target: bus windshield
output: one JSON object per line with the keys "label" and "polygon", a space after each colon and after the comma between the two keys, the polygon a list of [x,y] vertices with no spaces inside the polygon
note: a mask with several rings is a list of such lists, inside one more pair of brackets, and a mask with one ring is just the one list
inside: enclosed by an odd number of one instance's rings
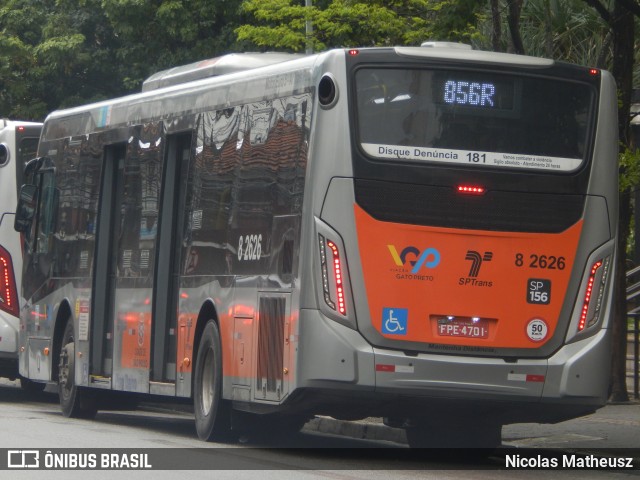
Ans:
{"label": "bus windshield", "polygon": [[470,163],[504,167],[572,171],[580,167],[585,158],[595,102],[595,90],[587,84],[573,81],[488,72],[438,69],[392,68],[360,68],[355,76],[359,143],[366,154],[377,158],[456,163]]}

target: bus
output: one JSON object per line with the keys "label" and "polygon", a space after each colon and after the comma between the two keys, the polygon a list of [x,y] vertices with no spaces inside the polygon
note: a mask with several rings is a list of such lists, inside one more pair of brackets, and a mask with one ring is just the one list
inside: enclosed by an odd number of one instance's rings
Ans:
{"label": "bus", "polygon": [[270,431],[297,429],[314,414],[349,420],[378,416],[388,425],[404,428],[410,447],[499,446],[502,425],[518,422],[555,422],[588,414],[606,403],[609,374],[611,317],[617,229],[617,111],[615,82],[609,72],[549,60],[429,43],[419,47],[338,49],[292,59],[267,54],[259,66],[245,53],[158,73],[145,82],[141,93],[51,113],[45,120],[37,158],[32,161],[33,182],[22,187],[16,229],[25,233],[20,340],[20,373],[33,381],[57,382],[63,415],[91,417],[118,392],[193,402],[197,435],[205,441],[226,438],[239,425],[271,425]]}
{"label": "bus", "polygon": [[[18,341],[19,319],[19,301],[17,287],[21,284],[22,258],[20,236],[13,228],[19,188],[23,183],[23,172],[25,164],[36,155],[39,136],[42,124],[38,123],[0,119],[0,376],[12,379],[18,378]],[[21,378],[22,387],[39,387],[26,379]]]}

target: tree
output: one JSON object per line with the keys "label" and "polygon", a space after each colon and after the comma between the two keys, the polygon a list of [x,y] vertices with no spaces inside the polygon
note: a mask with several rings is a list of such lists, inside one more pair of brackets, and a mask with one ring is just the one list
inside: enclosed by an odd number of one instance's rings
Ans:
{"label": "tree", "polygon": [[37,67],[36,72],[41,83],[50,108],[74,106],[83,103],[100,100],[120,94],[122,85],[121,70],[113,67],[117,64],[115,53],[120,43],[103,11],[100,0],[57,0],[43,23],[40,41],[33,49]]}
{"label": "tree", "polygon": [[0,98],[3,115],[26,120],[42,120],[47,113],[62,106],[68,106],[108,97],[119,91],[121,83],[113,66],[115,62],[114,52],[115,38],[102,12],[99,0],[9,0],[3,2],[0,11],[1,44],[0,63],[3,72],[0,82]]}
{"label": "tree", "polygon": [[3,116],[31,120],[42,120],[49,111],[117,96],[139,90],[143,80],[156,71],[244,48],[236,39],[234,29],[239,25],[241,0],[121,0],[0,0],[0,108]]}
{"label": "tree", "polygon": [[9,117],[20,117],[28,120],[42,118],[47,107],[41,98],[41,89],[34,89],[34,69],[37,65],[33,49],[41,37],[41,26],[45,21],[48,10],[42,1],[27,0],[23,2],[11,0],[2,3],[0,10],[0,105],[2,116]]}
{"label": "tree", "polygon": [[[634,49],[634,15],[640,16],[640,5],[630,0],[616,0],[611,13],[597,0],[585,0],[594,7],[609,24],[613,35],[613,61],[612,72],[618,85],[619,107],[618,129],[621,146],[624,150],[628,150],[631,145],[630,134],[630,111],[633,81]],[[631,216],[630,189],[621,190],[620,199],[620,209],[618,249],[619,254],[617,268],[616,315],[613,322],[614,352],[612,370],[611,401],[628,401],[628,396],[626,385],[626,346],[627,324],[626,292],[624,287],[626,282],[625,271],[626,264],[625,259],[626,246]]]}
{"label": "tree", "polygon": [[[346,0],[318,1],[306,8],[303,1],[285,0],[246,0],[243,4],[243,11],[251,21],[235,29],[239,40],[248,42],[262,49],[282,49],[295,52],[304,51],[309,42],[315,51],[346,46],[361,46],[419,45],[423,41],[433,39],[441,40],[468,41],[476,35],[475,26],[480,7],[479,2],[472,0],[422,0],[368,1]],[[305,27],[307,20],[314,24],[312,38],[307,38]]]}
{"label": "tree", "polygon": [[[563,15],[562,9],[573,3],[572,7],[576,7],[575,2],[551,2],[547,0],[529,2],[527,6],[532,6],[538,21],[537,25],[546,25],[542,31],[538,26],[528,30],[521,25],[521,21],[526,15],[520,0],[506,0],[509,7],[509,23],[512,41],[519,53],[525,53],[525,43],[530,50],[526,53],[534,53],[535,45],[544,45],[544,55],[554,58],[605,67],[604,62],[609,58],[608,64],[617,83],[619,103],[618,127],[621,150],[621,176],[625,175],[625,159],[632,157],[628,152],[631,146],[630,131],[630,111],[635,59],[635,17],[640,17],[640,3],[633,0],[613,0],[608,5],[598,0],[583,0],[591,9],[588,15],[573,16]],[[626,385],[626,346],[627,316],[625,284],[626,248],[631,216],[631,193],[628,182],[622,181],[619,202],[620,208],[614,318],[612,323],[613,347],[610,396],[611,401],[628,401]],[[552,21],[563,17],[563,25],[582,26],[582,35],[564,35],[562,29],[552,28]],[[529,34],[539,37],[541,31],[545,37],[544,42],[526,42],[519,40]],[[600,17],[599,21],[595,20],[594,13]],[[566,31],[577,32],[572,27]],[[520,31],[527,31],[522,36]],[[610,53],[609,42],[612,46]]]}
{"label": "tree", "polygon": [[193,62],[243,48],[236,41],[233,31],[238,24],[241,0],[219,0],[215,2],[203,0],[101,0],[104,12],[120,42],[116,52],[117,64],[122,66],[124,83],[127,88],[137,89],[145,78],[156,71]]}

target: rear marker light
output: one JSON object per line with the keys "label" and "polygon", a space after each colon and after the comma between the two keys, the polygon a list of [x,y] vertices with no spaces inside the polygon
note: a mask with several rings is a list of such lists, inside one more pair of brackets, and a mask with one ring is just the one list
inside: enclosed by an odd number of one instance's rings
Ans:
{"label": "rear marker light", "polygon": [[359,50],[355,49],[351,49],[347,51],[350,56],[355,56],[359,54]]}
{"label": "rear marker light", "polygon": [[384,364],[376,364],[376,372],[399,373],[407,373],[411,374],[415,373],[415,369],[412,364],[406,365]]}
{"label": "rear marker light", "polygon": [[460,185],[456,188],[459,193],[475,195],[483,195],[486,191],[484,187],[478,186]]}
{"label": "rear marker light", "polygon": [[545,383],[545,375],[535,374],[520,374],[512,372],[508,374],[507,379],[510,381],[515,381],[531,383]]}
{"label": "rear marker light", "polygon": [[380,364],[376,364],[376,371],[381,372],[395,372],[395,365]]}
{"label": "rear marker light", "polygon": [[17,296],[15,286],[15,281],[12,269],[12,264],[10,255],[4,248],[0,248],[0,309],[1,309],[18,317],[19,313],[17,306]]}
{"label": "rear marker light", "polygon": [[[340,253],[337,246],[333,241],[325,239],[322,235],[319,235],[319,242],[324,300],[329,307],[342,315],[346,315],[346,306],[343,277],[343,271],[341,263]],[[336,301],[334,302],[332,295],[332,290],[335,290]],[[330,252],[331,259],[327,255],[327,248]]]}
{"label": "rear marker light", "polygon": [[3,290],[4,296],[0,297],[0,301],[1,301],[8,307],[10,307],[12,303],[11,293],[10,289],[8,263],[4,257],[0,257],[0,266],[2,267],[3,275]]}
{"label": "rear marker light", "polygon": [[604,288],[608,271],[609,258],[607,258],[596,262],[592,265],[588,280],[579,322],[578,327],[578,332],[582,331],[587,327],[594,325],[598,320],[604,293]]}

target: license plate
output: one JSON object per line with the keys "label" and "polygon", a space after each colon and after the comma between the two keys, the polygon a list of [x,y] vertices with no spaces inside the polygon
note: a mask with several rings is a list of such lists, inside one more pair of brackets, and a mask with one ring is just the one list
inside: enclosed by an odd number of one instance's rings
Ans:
{"label": "license plate", "polygon": [[481,320],[476,322],[465,319],[461,319],[447,320],[443,319],[438,321],[438,335],[443,336],[473,338],[488,338],[489,334],[489,329],[488,322]]}

